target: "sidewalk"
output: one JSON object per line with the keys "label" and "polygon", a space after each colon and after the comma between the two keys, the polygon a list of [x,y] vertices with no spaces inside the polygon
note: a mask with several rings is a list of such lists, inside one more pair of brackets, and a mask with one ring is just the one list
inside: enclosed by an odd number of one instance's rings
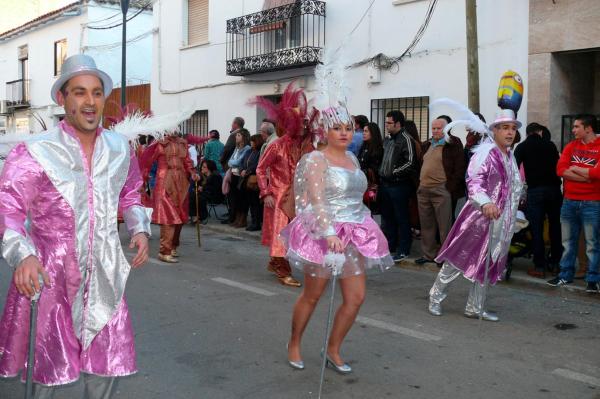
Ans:
{"label": "sidewalk", "polygon": [[[509,281],[502,281],[500,284],[516,288],[531,288],[548,292],[560,293],[565,291],[592,298],[593,297],[600,302],[600,295],[596,294],[589,294],[585,292],[585,284],[583,280],[575,280],[574,283],[559,289],[547,285],[545,281],[550,279],[554,276],[548,272],[545,279],[535,278],[528,275],[527,270],[531,267],[532,263],[531,259],[523,258],[515,258],[513,261],[513,269]],[[236,228],[232,227],[227,224],[221,224],[212,214],[206,225],[201,225],[201,228],[207,231],[253,240],[260,242],[261,238],[261,232],[249,232],[242,228]],[[438,272],[439,268],[434,264],[417,265],[414,261],[421,256],[420,241],[414,239],[411,251],[411,255],[396,265],[397,267],[415,270],[420,270],[430,272],[432,276]],[[224,207],[218,210],[220,216],[225,213]],[[379,216],[375,216],[376,221],[380,224]]]}

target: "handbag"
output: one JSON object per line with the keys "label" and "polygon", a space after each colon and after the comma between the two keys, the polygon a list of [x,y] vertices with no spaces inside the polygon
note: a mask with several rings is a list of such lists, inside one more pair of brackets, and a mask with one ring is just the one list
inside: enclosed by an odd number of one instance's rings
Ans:
{"label": "handbag", "polygon": [[363,195],[363,202],[368,206],[376,203],[377,199],[378,186],[376,182],[377,181],[376,176],[373,170],[369,169],[367,172],[368,181],[368,185],[367,189]]}
{"label": "handbag", "polygon": [[247,190],[252,191],[259,191],[259,189],[257,175],[254,174],[247,177],[245,186]]}

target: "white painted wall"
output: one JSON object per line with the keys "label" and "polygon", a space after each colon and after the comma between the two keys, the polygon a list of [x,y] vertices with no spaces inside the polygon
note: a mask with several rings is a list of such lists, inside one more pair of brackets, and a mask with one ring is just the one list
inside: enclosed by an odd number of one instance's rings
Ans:
{"label": "white painted wall", "polygon": [[[152,77],[152,106],[155,113],[161,114],[187,107],[209,110],[209,127],[228,132],[232,117],[242,115],[253,133],[256,125],[256,109],[247,105],[248,100],[257,95],[275,94],[275,83],[257,83],[254,77],[241,78],[225,76],[225,23],[227,19],[259,11],[263,0],[246,0],[210,1],[209,44],[183,49],[183,9],[187,0],[159,0],[154,7],[154,21],[160,32],[154,36],[154,59]],[[429,96],[431,100],[441,97],[451,97],[466,104],[467,97],[466,44],[464,0],[440,0],[427,31],[411,57],[400,62],[397,68],[382,71],[380,84],[367,84],[367,66],[350,69],[348,77],[352,90],[348,105],[351,113],[370,115],[370,99],[400,97]],[[478,14],[481,109],[487,119],[491,121],[496,110],[496,93],[499,80],[504,70],[515,69],[527,82],[528,34],[528,13],[529,5],[527,0],[478,0]],[[390,56],[399,56],[408,45],[424,19],[429,1],[418,1],[395,6],[392,0],[378,0],[350,39],[348,65],[381,52]],[[353,0],[350,8],[348,0],[328,0],[327,4],[326,39],[327,46],[338,46],[355,26],[368,6],[370,0]],[[311,98],[314,80],[310,76],[300,80]],[[525,100],[519,113],[523,122],[527,113]],[[282,78],[282,72],[263,75],[271,79]],[[282,89],[289,80],[282,80]]]}
{"label": "white painted wall", "polygon": [[16,120],[29,119],[29,131],[41,131],[41,126],[30,116],[30,112],[36,112],[44,118],[48,127],[53,126],[55,122],[49,113],[48,107],[52,102],[50,95],[50,90],[54,79],[54,42],[67,38],[67,54],[72,54],[78,51],[80,44],[80,25],[86,21],[86,14],[78,16],[74,16],[50,23],[40,28],[32,30],[15,38],[0,42],[0,74],[2,87],[0,91],[0,99],[6,99],[5,83],[19,78],[18,72],[19,64],[17,53],[20,46],[27,45],[29,56],[29,71],[31,103],[31,108],[16,112],[14,117],[8,117],[7,132],[14,132],[16,128]]}
{"label": "white painted wall", "polygon": [[[90,55],[95,58],[98,67],[108,73],[114,81],[116,87],[120,86],[121,78],[121,27],[104,30],[95,30],[87,29],[88,24],[92,26],[110,26],[121,22],[121,11],[118,5],[97,4],[91,3],[88,7],[84,7],[81,15],[66,18],[43,25],[14,38],[0,42],[0,82],[3,86],[0,90],[0,100],[6,99],[5,82],[18,79],[18,66],[17,47],[27,44],[29,52],[29,73],[31,96],[31,108],[22,110],[7,118],[7,131],[12,132],[16,130],[17,119],[22,127],[25,120],[29,120],[28,131],[39,132],[42,126],[31,117],[31,112],[35,112],[44,119],[48,127],[54,126],[58,120],[56,116],[63,113],[62,109],[54,104],[50,97],[50,90],[54,80],[54,42],[67,38],[67,56],[82,52]],[[152,13],[148,11],[142,13],[127,23],[127,40],[148,32],[150,33],[138,41],[128,44],[127,72],[128,84],[147,83],[151,81],[152,46]],[[26,134],[27,127],[20,130]],[[132,9],[130,15],[137,11]]]}

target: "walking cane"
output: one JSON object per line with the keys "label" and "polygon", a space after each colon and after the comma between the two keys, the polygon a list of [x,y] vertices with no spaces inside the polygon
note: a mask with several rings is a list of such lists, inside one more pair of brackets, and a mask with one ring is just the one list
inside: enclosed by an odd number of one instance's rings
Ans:
{"label": "walking cane", "polygon": [[200,218],[199,198],[198,191],[198,183],[199,182],[195,181],[195,194],[196,214],[196,230],[197,234],[198,246],[201,247]]}
{"label": "walking cane", "polygon": [[322,362],[318,395],[318,399],[321,399],[322,389],[324,380],[324,376],[327,360],[327,350],[329,339],[329,332],[333,309],[336,282],[338,274],[340,274],[346,257],[342,254],[337,254],[330,252],[325,257],[324,265],[331,266],[332,270],[331,287],[331,293],[328,311],[322,356]]}
{"label": "walking cane", "polygon": [[25,399],[29,399],[33,398],[33,373],[35,358],[36,327],[37,325],[37,306],[41,293],[41,289],[43,285],[43,279],[41,275],[38,275],[38,279],[40,286],[40,291],[35,293],[35,295],[31,298],[30,307],[30,325],[29,338],[28,353],[26,377]]}
{"label": "walking cane", "polygon": [[491,264],[492,250],[492,240],[493,234],[492,234],[495,222],[494,220],[491,220],[489,224],[489,228],[487,244],[488,244],[485,265],[484,276],[484,280],[482,300],[481,306],[479,312],[479,337],[481,337],[481,333],[483,317],[483,314],[485,306],[485,302],[487,294],[489,269]]}

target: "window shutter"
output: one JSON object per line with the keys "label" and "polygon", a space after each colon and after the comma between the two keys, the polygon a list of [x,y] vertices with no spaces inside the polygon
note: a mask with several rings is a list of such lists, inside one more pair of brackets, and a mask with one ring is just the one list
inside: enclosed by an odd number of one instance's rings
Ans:
{"label": "window shutter", "polygon": [[188,0],[188,45],[202,44],[208,42],[209,0]]}

